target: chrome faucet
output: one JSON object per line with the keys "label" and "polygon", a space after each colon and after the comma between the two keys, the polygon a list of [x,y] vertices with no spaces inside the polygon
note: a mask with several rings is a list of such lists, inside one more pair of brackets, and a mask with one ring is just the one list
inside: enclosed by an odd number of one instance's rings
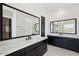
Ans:
{"label": "chrome faucet", "polygon": [[31,38],[30,34],[27,39],[26,37],[26,40],[30,40]]}
{"label": "chrome faucet", "polygon": [[28,40],[32,39],[31,38],[30,34],[28,37]]}

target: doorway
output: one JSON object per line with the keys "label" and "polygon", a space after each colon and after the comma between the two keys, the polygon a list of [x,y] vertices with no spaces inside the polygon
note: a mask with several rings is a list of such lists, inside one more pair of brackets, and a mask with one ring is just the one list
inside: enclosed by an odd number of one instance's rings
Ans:
{"label": "doorway", "polygon": [[10,39],[11,37],[11,18],[5,17],[3,17],[3,40]]}

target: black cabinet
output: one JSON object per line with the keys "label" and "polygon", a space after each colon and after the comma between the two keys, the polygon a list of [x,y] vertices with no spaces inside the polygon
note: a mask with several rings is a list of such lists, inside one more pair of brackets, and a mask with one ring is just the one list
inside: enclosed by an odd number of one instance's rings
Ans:
{"label": "black cabinet", "polygon": [[5,56],[20,56],[24,55],[24,49],[25,48],[21,49],[12,53],[11,53]]}
{"label": "black cabinet", "polygon": [[35,48],[35,50],[31,50],[31,51],[26,53],[25,56],[40,56],[41,55],[38,48]]}
{"label": "black cabinet", "polygon": [[62,37],[56,36],[48,36],[48,43],[56,46],[59,47],[67,49],[74,51],[79,52],[79,39],[75,38]]}
{"label": "black cabinet", "polygon": [[48,44],[53,44],[54,42],[53,41],[53,37],[52,36],[48,36]]}
{"label": "black cabinet", "polygon": [[33,49],[29,52],[28,52],[24,55],[29,56],[41,56],[43,54],[41,53],[43,49],[42,50],[43,46],[41,44],[40,46]]}
{"label": "black cabinet", "polygon": [[79,40],[77,39],[72,39],[68,40],[68,45],[67,43],[68,49],[78,52],[79,52]]}
{"label": "black cabinet", "polygon": [[48,39],[44,40],[40,42],[36,43],[32,45],[19,50],[5,56],[42,56],[47,50],[47,40]]}
{"label": "black cabinet", "polygon": [[[44,40],[44,41],[37,43],[28,47],[28,49],[26,46],[25,51],[25,56],[42,56],[47,50],[47,40]],[[28,51],[27,52],[27,50],[28,50]]]}

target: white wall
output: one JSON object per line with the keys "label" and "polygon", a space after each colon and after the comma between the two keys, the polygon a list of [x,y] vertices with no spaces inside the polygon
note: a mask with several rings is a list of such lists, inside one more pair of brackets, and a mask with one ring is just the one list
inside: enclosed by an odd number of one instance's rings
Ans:
{"label": "white wall", "polygon": [[[39,17],[43,15],[44,16],[46,17],[45,26],[46,37],[48,35],[56,35],[61,36],[74,37],[79,37],[79,29],[78,31],[79,27],[79,7],[78,6],[70,8],[67,8],[58,10],[54,11],[56,10],[52,11],[50,11],[52,12],[47,14],[43,8],[35,4],[31,3],[27,3],[23,4],[25,3],[19,3],[21,4],[13,3],[15,4],[8,3],[8,4],[20,9],[30,13]],[[67,19],[71,19],[72,18],[77,18],[78,22],[77,20],[77,26],[78,24],[77,29],[77,35],[70,34],[66,34],[60,35],[61,34],[50,33],[50,21],[53,21]],[[41,28],[39,29],[41,30]],[[41,32],[42,31],[40,31],[40,32]]]}
{"label": "white wall", "polygon": [[[56,11],[52,11],[52,12],[48,17],[48,21],[49,19],[48,23],[48,27],[47,34],[50,35],[56,35],[61,36],[70,37],[79,38],[79,7],[72,7],[74,8],[63,9]],[[77,34],[76,35],[72,34],[65,34],[59,35],[61,34],[50,33],[50,21],[62,20],[67,19],[71,19],[72,18],[77,18]]]}

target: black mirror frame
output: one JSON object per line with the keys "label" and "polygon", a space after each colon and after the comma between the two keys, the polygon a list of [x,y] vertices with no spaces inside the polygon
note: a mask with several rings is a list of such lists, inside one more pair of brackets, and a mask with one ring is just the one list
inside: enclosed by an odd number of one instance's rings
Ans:
{"label": "black mirror frame", "polygon": [[[14,7],[4,3],[0,3],[0,41],[3,41],[3,39],[4,41],[2,32],[3,28],[2,30],[3,24],[2,25],[3,21],[2,18],[3,20],[3,5],[13,9],[21,12],[29,15],[35,17],[39,19],[39,33],[38,34],[34,34],[35,35],[40,35],[40,17],[34,15],[24,11]],[[22,36],[14,37],[7,39],[6,40],[19,38],[26,37],[27,37],[30,35],[26,35]],[[29,36],[34,36],[33,35],[33,33],[32,35]]]}
{"label": "black mirror frame", "polygon": [[[50,24],[50,33],[54,33],[63,34],[75,34],[76,36],[77,32],[77,18],[71,18],[73,19],[68,19],[55,21],[51,21]],[[51,32],[51,23],[64,21],[68,21],[69,20],[75,20],[75,33],[65,33],[63,32],[64,33],[58,32]]]}

